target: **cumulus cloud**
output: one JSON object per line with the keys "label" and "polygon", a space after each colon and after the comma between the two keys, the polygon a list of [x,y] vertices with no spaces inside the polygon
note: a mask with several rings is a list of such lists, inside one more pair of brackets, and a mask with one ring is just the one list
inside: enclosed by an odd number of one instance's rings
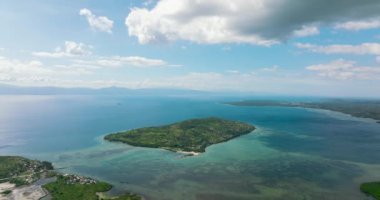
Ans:
{"label": "cumulus cloud", "polygon": [[301,29],[297,30],[294,31],[294,36],[299,37],[304,37],[314,35],[318,35],[320,33],[318,27],[314,26],[303,26]]}
{"label": "cumulus cloud", "polygon": [[35,56],[42,57],[58,58],[65,57],[77,56],[90,55],[92,52],[90,50],[92,47],[88,45],[86,45],[82,43],[78,43],[71,41],[66,41],[63,48],[62,47],[58,47],[52,52],[35,52],[31,53]]}
{"label": "cumulus cloud", "polygon": [[312,52],[328,54],[346,54],[367,55],[380,55],[380,44],[378,43],[365,43],[357,45],[348,45],[336,44],[323,46],[321,45],[317,45],[305,43],[298,43],[297,42],[296,47],[303,49],[306,49]]}
{"label": "cumulus cloud", "polygon": [[113,24],[114,22],[105,16],[97,16],[92,13],[89,9],[84,8],[80,10],[79,14],[82,16],[86,17],[87,20],[91,28],[92,28],[95,30],[101,31],[104,32],[112,33]]}
{"label": "cumulus cloud", "polygon": [[308,66],[305,68],[308,70],[317,72],[319,76],[336,79],[340,80],[357,79],[368,79],[370,80],[375,79],[379,79],[380,71],[380,67],[357,66],[355,62],[341,59],[340,59],[327,63]]}
{"label": "cumulus cloud", "polygon": [[316,34],[319,32],[315,25],[328,25],[339,22],[353,20],[361,20],[375,17],[380,15],[380,1],[376,0],[348,0],[344,1],[336,0],[311,0],[307,1],[303,0],[254,0],[250,1],[244,0],[200,0],[196,1],[190,0],[159,0],[153,8],[133,8],[127,17],[125,23],[131,36],[136,36],[141,44],[149,43],[182,40],[186,40],[201,43],[247,43],[259,45],[269,45],[277,43],[287,39],[292,36],[304,36]]}
{"label": "cumulus cloud", "polygon": [[24,61],[26,60],[11,59],[6,57],[0,57],[0,81],[7,82],[17,83],[24,82],[28,82],[32,83],[37,82],[46,82],[57,77],[68,76],[70,77],[82,75],[88,72],[78,68],[71,69],[48,67],[44,65],[41,61],[35,60]]}
{"label": "cumulus cloud", "polygon": [[342,29],[352,31],[356,31],[368,29],[373,29],[380,28],[380,18],[377,18],[373,19],[364,20],[354,21],[350,21],[336,24],[335,27],[337,29]]}

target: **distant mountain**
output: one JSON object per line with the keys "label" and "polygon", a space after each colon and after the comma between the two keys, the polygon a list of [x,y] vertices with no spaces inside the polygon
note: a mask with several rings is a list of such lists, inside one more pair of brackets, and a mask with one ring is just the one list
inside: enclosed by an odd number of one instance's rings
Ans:
{"label": "distant mountain", "polygon": [[110,87],[97,89],[87,88],[72,88],[50,87],[26,87],[16,86],[10,85],[0,84],[0,95],[150,95],[154,96],[167,95],[198,95],[213,94],[217,95],[218,93],[209,92],[193,90],[179,89],[158,89],[153,88],[149,89],[132,89],[117,87]]}

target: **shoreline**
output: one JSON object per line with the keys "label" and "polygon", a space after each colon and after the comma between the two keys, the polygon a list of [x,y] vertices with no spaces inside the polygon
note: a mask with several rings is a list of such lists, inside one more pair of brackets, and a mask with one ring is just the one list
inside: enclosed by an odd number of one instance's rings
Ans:
{"label": "shoreline", "polygon": [[202,153],[198,152],[192,151],[184,151],[178,150],[180,151],[175,151],[176,153],[183,154],[186,156],[198,156]]}

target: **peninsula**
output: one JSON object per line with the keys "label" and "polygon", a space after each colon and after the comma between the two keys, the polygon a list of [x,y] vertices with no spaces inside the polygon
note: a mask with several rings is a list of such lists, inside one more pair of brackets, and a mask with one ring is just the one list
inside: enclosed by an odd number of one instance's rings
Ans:
{"label": "peninsula", "polygon": [[238,106],[269,106],[292,107],[299,107],[308,108],[329,110],[344,113],[356,117],[364,118],[368,118],[376,120],[380,123],[380,100],[351,99],[323,99],[319,101],[306,102],[306,101],[302,102],[298,101],[287,101],[265,100],[249,100],[234,102],[228,102],[227,104]]}
{"label": "peninsula", "polygon": [[192,119],[164,126],[141,128],[112,134],[105,136],[105,140],[116,142],[120,142],[135,146],[157,148],[161,148],[176,152],[183,152],[193,154],[204,152],[207,147],[213,144],[224,142],[242,135],[247,134],[253,131],[255,127],[249,124],[212,117],[210,118],[196,119]]}

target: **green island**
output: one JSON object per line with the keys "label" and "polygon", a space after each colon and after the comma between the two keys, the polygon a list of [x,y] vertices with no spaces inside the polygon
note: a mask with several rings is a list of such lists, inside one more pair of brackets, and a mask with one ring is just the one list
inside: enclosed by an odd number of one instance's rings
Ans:
{"label": "green island", "polygon": [[205,148],[213,144],[221,143],[245,134],[252,132],[256,127],[245,123],[211,117],[209,118],[197,119],[192,119],[168,125],[156,127],[151,127],[135,129],[112,134],[105,136],[105,140],[116,142],[126,143],[133,146],[149,147],[154,148],[161,148],[176,152],[187,152],[194,155],[198,153],[205,152]]}
{"label": "green island", "polygon": [[[50,194],[52,200],[71,200],[75,199],[92,200],[141,200],[142,198],[136,194],[128,193],[115,197],[109,197],[105,192],[109,191],[113,186],[105,182],[101,182],[91,178],[77,175],[61,174],[57,172],[53,171],[53,167],[50,162],[33,160],[17,156],[0,156],[0,198],[3,197],[12,199],[16,196],[25,195],[24,197],[28,199],[34,199],[38,200]],[[47,184],[35,184],[36,182],[42,180]]]}
{"label": "green island", "polygon": [[314,102],[309,102],[287,101],[263,100],[250,100],[235,102],[228,102],[227,104],[238,106],[272,106],[295,107],[301,107],[308,108],[329,110],[343,113],[351,115],[357,117],[366,118],[370,118],[376,120],[380,123],[380,100],[373,100],[351,99],[325,99],[320,101]]}
{"label": "green island", "polygon": [[369,183],[364,183],[360,185],[360,190],[364,193],[370,196],[371,196],[377,200],[380,200],[380,182],[367,182]]}

